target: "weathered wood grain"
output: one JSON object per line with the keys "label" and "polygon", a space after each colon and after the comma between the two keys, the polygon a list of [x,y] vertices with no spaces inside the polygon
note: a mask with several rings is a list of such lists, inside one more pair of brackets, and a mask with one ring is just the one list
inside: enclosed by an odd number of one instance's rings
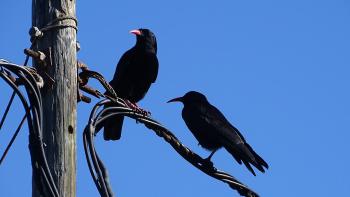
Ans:
{"label": "weathered wood grain", "polygon": [[[52,64],[47,70],[48,75],[55,81],[52,88],[43,90],[43,112],[44,116],[43,125],[43,138],[46,145],[46,154],[50,168],[53,173],[53,177],[61,197],[76,197],[76,120],[77,88],[76,29],[69,27],[64,28],[55,28],[44,32],[44,37],[38,40],[33,48],[37,50],[44,51],[51,47]],[[32,25],[41,28],[54,19],[63,16],[76,16],[75,7],[76,3],[75,0],[32,0]],[[36,197],[40,196],[34,180],[33,182],[33,191],[32,196]],[[65,20],[57,23],[76,25],[74,20]]]}

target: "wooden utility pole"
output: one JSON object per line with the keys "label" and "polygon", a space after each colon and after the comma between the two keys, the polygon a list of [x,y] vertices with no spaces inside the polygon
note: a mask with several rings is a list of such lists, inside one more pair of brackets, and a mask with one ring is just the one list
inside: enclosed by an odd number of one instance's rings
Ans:
{"label": "wooden utility pole", "polygon": [[[33,46],[33,50],[39,50],[46,53],[47,58],[51,58],[51,65],[48,64],[45,68],[35,65],[40,71],[45,72],[53,79],[53,83],[52,87],[47,87],[42,90],[43,100],[43,112],[44,116],[43,123],[43,138],[47,160],[60,196],[65,197],[76,197],[76,116],[77,94],[77,76],[76,39],[76,31],[74,18],[76,17],[75,4],[75,0],[32,0],[32,25],[43,29],[49,23],[52,27],[47,29],[43,32],[44,36],[38,39]],[[33,181],[33,189],[32,196],[37,197],[41,196],[38,190],[37,182]],[[45,189],[44,190],[44,196],[50,196]]]}

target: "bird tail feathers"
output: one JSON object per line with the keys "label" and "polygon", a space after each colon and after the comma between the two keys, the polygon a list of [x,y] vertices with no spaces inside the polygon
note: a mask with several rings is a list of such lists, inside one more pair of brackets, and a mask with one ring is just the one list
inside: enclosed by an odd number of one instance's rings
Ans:
{"label": "bird tail feathers", "polygon": [[230,146],[231,147],[226,147],[227,151],[231,153],[231,154],[239,164],[242,164],[242,161],[249,171],[255,176],[257,176],[256,175],[253,169],[250,164],[252,164],[255,168],[264,173],[265,171],[264,166],[267,170],[268,168],[268,164],[251,148],[249,144],[245,143],[241,143],[243,144],[239,144],[238,147],[234,147]]}
{"label": "bird tail feathers", "polygon": [[122,128],[124,117],[125,116],[115,116],[117,117],[110,118],[105,121],[104,128],[104,139],[108,141],[109,140],[119,140],[121,137]]}

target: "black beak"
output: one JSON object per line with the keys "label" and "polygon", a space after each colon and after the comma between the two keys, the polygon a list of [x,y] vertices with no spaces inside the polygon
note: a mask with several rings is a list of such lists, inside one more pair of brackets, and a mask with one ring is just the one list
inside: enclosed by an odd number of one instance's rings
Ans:
{"label": "black beak", "polygon": [[167,103],[174,102],[183,102],[183,97],[177,97],[179,98],[175,98],[168,101]]}

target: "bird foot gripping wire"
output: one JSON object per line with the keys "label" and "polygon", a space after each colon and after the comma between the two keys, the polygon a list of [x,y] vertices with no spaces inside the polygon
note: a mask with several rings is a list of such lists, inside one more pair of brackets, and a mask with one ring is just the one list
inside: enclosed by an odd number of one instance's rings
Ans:
{"label": "bird foot gripping wire", "polygon": [[201,165],[205,168],[207,168],[209,170],[217,171],[217,170],[214,166],[214,164],[210,159],[206,158],[207,159],[203,159],[203,161],[199,164]]}
{"label": "bird foot gripping wire", "polygon": [[136,112],[141,114],[145,116],[147,116],[151,115],[151,112],[143,109],[138,106],[137,104],[130,101],[126,99],[123,100],[123,101],[126,106],[130,108]]}

